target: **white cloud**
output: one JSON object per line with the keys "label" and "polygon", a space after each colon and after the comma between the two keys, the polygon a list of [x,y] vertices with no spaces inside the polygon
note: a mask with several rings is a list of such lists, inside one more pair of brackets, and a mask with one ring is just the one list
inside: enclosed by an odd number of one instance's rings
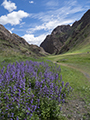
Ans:
{"label": "white cloud", "polygon": [[21,24],[20,22],[20,28],[23,27],[23,26],[25,23],[26,22],[22,22]]}
{"label": "white cloud", "polygon": [[4,8],[8,10],[10,12],[14,11],[13,10],[17,9],[17,5],[16,7],[15,3],[13,3],[9,0],[10,1],[4,0],[4,3],[3,1],[2,6],[4,6]]}
{"label": "white cloud", "polygon": [[67,0],[69,1],[65,1],[65,4],[70,6],[74,6],[78,4],[77,1],[78,0]]}
{"label": "white cloud", "polygon": [[[42,22],[46,22],[59,19],[61,20],[62,18],[62,20],[66,18],[66,16],[67,18],[69,14],[72,15],[75,13],[80,12],[84,10],[86,10],[80,6],[78,6],[78,5],[72,8],[72,5],[71,8],[68,4],[68,6],[65,6],[61,8],[54,10],[43,13],[45,12],[42,12],[37,14],[33,14],[32,18],[41,20]],[[73,16],[74,17],[75,19],[75,16]],[[70,17],[69,19],[71,19]],[[76,19],[77,19],[78,18],[76,18]]]}
{"label": "white cloud", "polygon": [[[35,37],[33,34],[38,31],[43,30],[49,34],[50,34],[53,29],[59,25],[65,25],[70,24],[71,26],[73,22],[81,17],[79,13],[85,10],[85,8],[84,8],[78,4],[77,5],[77,1],[75,0],[70,0],[70,1],[65,3],[63,7],[57,9],[57,8],[53,10],[53,9],[49,11],[37,13],[38,14],[32,14],[31,17],[32,18],[40,21],[40,23],[36,25],[37,24],[33,24],[29,26],[31,27],[27,30],[27,34],[26,34],[23,36],[27,41],[28,42],[31,44],[33,44],[40,45],[41,43],[45,38],[47,34],[43,34],[39,36]],[[51,4],[48,4],[52,1],[49,1],[47,5],[49,6]],[[52,2],[52,6],[54,5]]]}
{"label": "white cloud", "polygon": [[12,32],[14,29],[15,28],[10,28],[12,29],[8,31],[12,34]]}
{"label": "white cloud", "polygon": [[13,31],[15,29],[13,28],[10,30]]}
{"label": "white cloud", "polygon": [[[59,25],[66,24],[70,24],[71,26],[73,22],[78,19],[81,18],[80,13],[80,12],[85,11],[85,7],[83,7],[79,4],[77,4],[77,0],[70,0],[65,2],[63,6],[63,7],[59,8],[61,7],[59,6],[61,2],[59,1],[61,0],[49,0],[51,1],[46,0],[48,1],[44,6],[46,5],[46,8],[45,9],[47,9],[46,12],[34,13],[28,14],[28,13],[21,10],[17,11],[18,12],[13,11],[13,12],[6,15],[1,16],[0,19],[0,23],[4,25],[8,23],[12,25],[16,25],[19,24],[21,28],[25,22],[22,21],[23,18],[26,17],[30,16],[32,20],[33,19],[36,19],[35,23],[33,23],[27,26],[30,28],[27,31],[27,32],[28,33],[23,36],[22,37],[26,39],[27,42],[31,44],[35,44],[39,46],[40,44],[45,38],[47,34],[43,34],[39,36],[35,36],[34,33],[39,31],[39,33],[41,29],[43,33],[43,30],[49,34],[50,34],[50,33],[53,29]],[[47,8],[50,8],[48,7],[53,8],[54,6],[54,9],[48,10]],[[29,1],[29,3],[34,3],[34,1]],[[17,31],[21,31],[19,28]],[[11,29],[11,33],[13,30],[14,29]],[[40,22],[36,23],[38,19],[38,21]],[[26,32],[26,29],[24,29],[25,30]],[[76,13],[78,14],[75,14]]]}
{"label": "white cloud", "polygon": [[12,31],[10,30],[9,31],[12,35]]}
{"label": "white cloud", "polygon": [[21,10],[17,11],[18,12],[13,11],[13,12],[6,15],[1,16],[0,19],[0,23],[4,25],[10,23],[8,24],[15,25],[16,25],[20,23],[21,20],[22,22],[22,18],[25,18],[29,16],[29,14],[28,13]]}
{"label": "white cloud", "polygon": [[48,7],[55,7],[59,5],[58,0],[49,0],[45,5]]}
{"label": "white cloud", "polygon": [[43,34],[37,37],[36,37],[32,34],[24,34],[26,35],[22,36],[29,44],[34,44],[39,46],[41,43],[41,41],[42,43],[45,38],[47,34]]}
{"label": "white cloud", "polygon": [[[81,12],[85,10],[86,9],[81,6],[82,5],[77,4],[77,1],[75,0],[71,0],[66,2],[65,2],[64,6],[55,10],[45,11],[47,12],[41,12],[36,14],[32,14],[32,15],[31,17],[35,19],[38,19],[41,23],[38,25],[34,25],[26,31],[28,32],[26,33],[30,33],[30,34],[40,30],[44,30],[49,31],[47,30],[51,31],[56,27],[59,25],[66,24],[71,24],[76,20],[80,18],[78,17],[82,17],[81,16],[77,14],[78,15],[73,15],[80,12]],[[52,3],[53,6],[55,1],[52,0],[52,1],[51,0],[47,2],[48,6],[49,4],[50,6],[51,1]]]}
{"label": "white cloud", "polygon": [[33,28],[29,28],[27,31],[27,33],[32,33],[36,31],[41,30],[50,31],[50,32],[56,27],[59,25],[69,24],[73,22],[75,20],[68,20],[64,21],[66,20],[60,22],[59,20],[52,20],[54,21],[50,21],[44,24],[36,26]]}
{"label": "white cloud", "polygon": [[33,4],[35,2],[33,1],[29,1],[30,4]]}

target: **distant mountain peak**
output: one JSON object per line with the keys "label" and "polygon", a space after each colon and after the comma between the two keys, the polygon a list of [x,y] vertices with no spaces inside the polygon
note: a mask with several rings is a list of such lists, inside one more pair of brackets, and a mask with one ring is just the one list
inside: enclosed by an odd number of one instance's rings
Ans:
{"label": "distant mountain peak", "polygon": [[60,25],[62,26],[57,26],[52,32],[50,36],[49,34],[43,42],[42,42],[40,46],[44,48],[43,49],[47,52],[51,54],[55,53],[56,54],[60,51],[61,47],[65,44],[64,43],[68,37],[68,36],[67,32],[71,29],[70,25]]}
{"label": "distant mountain peak", "polygon": [[52,32],[50,36],[49,34],[41,44],[40,46],[44,48],[43,49],[47,52],[51,54],[56,54],[66,52],[69,50],[70,50],[76,46],[79,46],[82,42],[86,40],[86,37],[89,37],[90,33],[89,35],[90,31],[90,8],[82,17],[79,21],[75,21],[72,26],[68,25],[65,25],[57,26]]}

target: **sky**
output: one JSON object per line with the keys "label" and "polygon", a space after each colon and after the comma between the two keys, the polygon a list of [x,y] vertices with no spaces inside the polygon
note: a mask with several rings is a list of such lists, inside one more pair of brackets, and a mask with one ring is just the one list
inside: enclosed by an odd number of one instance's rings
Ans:
{"label": "sky", "polygon": [[0,0],[0,24],[1,24],[12,33],[14,33],[22,37],[30,44],[34,44],[40,46],[41,43],[43,42],[47,35],[51,34],[52,30],[56,27],[62,25],[72,25],[75,21],[79,20],[88,9],[90,9],[90,0]]}

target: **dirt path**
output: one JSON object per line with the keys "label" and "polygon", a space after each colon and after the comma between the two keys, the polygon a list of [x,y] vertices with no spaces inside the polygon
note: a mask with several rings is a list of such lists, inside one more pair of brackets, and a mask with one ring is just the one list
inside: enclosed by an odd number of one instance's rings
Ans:
{"label": "dirt path", "polygon": [[[67,120],[90,120],[90,111],[89,113],[90,109],[90,102],[89,105],[87,105],[83,98],[78,95],[74,95],[73,93],[73,98],[72,98],[68,100],[67,100],[65,104],[63,104],[62,109],[63,113],[61,114],[67,118]],[[86,73],[86,72],[76,67],[72,66],[68,64],[54,62],[54,63],[58,63],[57,64],[71,68],[72,68],[79,71],[84,74],[84,75],[87,79],[88,80],[90,81],[90,75]]]}
{"label": "dirt path", "polygon": [[76,67],[71,65],[62,63],[57,63],[56,61],[57,64],[68,67],[72,68],[79,71],[84,74],[84,75],[87,79],[88,80],[90,81],[90,75],[84,71],[79,68]]}

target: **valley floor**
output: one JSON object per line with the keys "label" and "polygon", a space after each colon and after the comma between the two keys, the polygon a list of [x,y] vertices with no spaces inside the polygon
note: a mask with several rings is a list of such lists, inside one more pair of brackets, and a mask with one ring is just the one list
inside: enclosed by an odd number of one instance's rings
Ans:
{"label": "valley floor", "polygon": [[61,120],[90,120],[90,54],[84,53],[86,54],[81,53],[83,54],[79,53],[81,54],[66,54],[54,56],[49,56],[48,58],[55,63],[61,66],[61,70],[62,78],[64,81],[68,81],[73,88],[74,90],[69,98],[67,99],[65,104],[63,105],[62,110],[62,115],[66,117],[65,118]]}
{"label": "valley floor", "polygon": [[[90,111],[90,102],[88,105],[86,102],[83,98],[84,97],[82,97],[77,94],[78,95],[74,94],[70,96],[72,97],[70,98],[69,98],[63,106],[62,109],[63,113],[61,114],[66,117],[64,118],[67,118],[67,120],[90,120],[90,113],[87,111]],[[66,67],[69,67],[78,71],[79,71],[84,74],[84,75],[87,79],[88,80],[90,81],[90,78],[89,74],[88,74],[84,71],[78,68],[71,66],[67,64],[61,63],[58,64]]]}
{"label": "valley floor", "polygon": [[60,65],[72,68],[78,71],[79,71],[84,74],[84,75],[87,79],[88,80],[90,81],[90,75],[81,69],[77,67],[67,64],[61,63],[57,63]]}
{"label": "valley floor", "polygon": [[[40,61],[44,61],[49,60],[56,64],[56,65],[60,65],[62,77],[62,81],[64,81],[64,83],[69,82],[70,86],[74,89],[73,91],[67,99],[65,104],[63,104],[62,109],[62,118],[59,120],[90,120],[90,53],[82,53],[78,54],[70,53],[66,53],[68,54],[57,55],[44,57],[40,58]],[[8,63],[12,63],[16,61],[23,61],[30,60],[35,61],[35,60],[39,61],[39,59],[35,59],[23,57],[17,57],[13,56],[15,57],[7,58],[0,57],[0,61],[1,65],[0,67],[6,66]]]}

